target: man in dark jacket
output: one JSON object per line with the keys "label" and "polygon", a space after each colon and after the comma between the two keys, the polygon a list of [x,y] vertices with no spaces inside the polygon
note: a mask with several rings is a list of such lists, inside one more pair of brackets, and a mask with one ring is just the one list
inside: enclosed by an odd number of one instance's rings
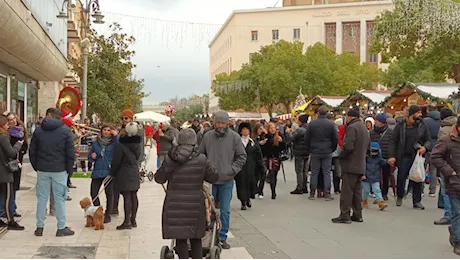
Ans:
{"label": "man in dark jacket", "polygon": [[[384,112],[375,116],[375,124],[373,129],[370,133],[371,142],[377,142],[381,148],[382,158],[386,160],[389,159],[389,151],[390,141],[392,137],[393,133],[393,129],[388,126],[387,121],[387,116]],[[388,193],[391,174],[391,165],[385,164],[382,169],[382,195],[385,201],[389,200],[388,199]]]}
{"label": "man in dark jacket", "polygon": [[[409,107],[409,108],[407,117],[398,122],[394,130],[392,138],[390,142],[389,157],[388,163],[392,166],[398,166],[397,187],[397,200],[396,205],[401,207],[404,195],[405,195],[406,181],[408,177],[410,169],[414,161],[416,154],[424,155],[427,152],[431,146],[431,139],[429,131],[422,119],[422,115],[420,107],[413,105]],[[409,184],[413,189],[413,207],[419,209],[424,209],[424,207],[421,203],[422,197],[422,191],[423,183],[417,183],[409,180]]]}
{"label": "man in dark jacket", "polygon": [[164,161],[165,157],[171,149],[173,146],[177,145],[177,140],[179,132],[179,130],[171,125],[170,126],[169,122],[163,122],[163,127],[159,133],[160,148],[159,152],[160,160],[161,164]]}
{"label": "man in dark jacket", "polygon": [[37,223],[36,236],[42,236],[45,223],[46,206],[50,193],[51,186],[54,195],[55,207],[55,211],[57,222],[57,231],[56,236],[69,236],[74,235],[74,231],[70,230],[66,225],[65,199],[67,196],[67,180],[68,176],[73,170],[73,166],[75,159],[75,148],[72,134],[63,124],[61,120],[62,113],[60,109],[54,108],[49,108],[46,113],[46,117],[43,121],[40,128],[37,128],[33,135],[29,152],[30,161],[33,168],[37,173],[37,209],[36,213]]}
{"label": "man in dark jacket", "polygon": [[318,113],[318,118],[314,120],[308,125],[305,137],[306,153],[310,155],[311,168],[310,191],[309,199],[316,199],[314,198],[318,183],[318,176],[322,170],[324,181],[325,200],[334,200],[330,193],[331,189],[331,177],[332,157],[332,153],[336,150],[338,141],[338,133],[334,124],[329,121],[326,117],[327,111],[325,108],[319,108]]}
{"label": "man in dark jacket", "polygon": [[[430,152],[437,142],[437,136],[440,129],[441,117],[440,113],[436,107],[432,106],[428,106],[428,112],[427,116],[423,120],[428,129],[430,133],[431,141],[431,146],[427,152],[427,158],[430,159]],[[437,178],[437,168],[432,165],[429,160],[430,181],[429,190],[429,197],[435,197],[436,192]]]}
{"label": "man in dark jacket", "polygon": [[[343,142],[342,150],[339,156],[342,173],[342,187],[340,197],[340,216],[332,219],[332,223],[344,223],[348,224],[353,221],[358,222],[363,222],[362,213],[362,178],[366,171],[366,156],[369,146],[369,135],[366,127],[360,119],[359,111],[357,109],[353,109],[348,112],[345,136]],[[351,216],[351,209],[353,209],[353,213]]]}
{"label": "man in dark jacket", "polygon": [[200,132],[201,128],[200,123],[200,119],[196,118],[195,118],[191,127],[195,132],[197,135]]}
{"label": "man in dark jacket", "polygon": [[306,148],[305,141],[305,136],[307,129],[308,124],[307,123],[309,116],[307,115],[300,115],[298,120],[299,128],[296,129],[292,136],[293,147],[293,151],[295,163],[295,170],[297,177],[297,186],[295,190],[290,193],[292,194],[301,194],[308,193],[307,184],[308,160],[309,156]]}
{"label": "man in dark jacket", "polygon": [[449,226],[449,231],[450,235],[449,239],[451,244],[454,248],[453,252],[460,256],[460,175],[459,177],[460,169],[460,145],[460,139],[459,135],[460,131],[460,117],[455,126],[452,127],[450,135],[442,137],[434,148],[431,155],[434,166],[437,167],[444,178],[445,182],[445,190],[449,198],[451,206],[452,216],[451,226]]}
{"label": "man in dark jacket", "polygon": [[230,245],[226,242],[230,224],[230,204],[232,197],[234,182],[234,178],[241,170],[246,162],[247,156],[243,143],[239,134],[229,128],[229,114],[225,111],[218,111],[214,114],[215,120],[215,128],[204,135],[199,148],[199,152],[206,155],[210,162],[219,171],[219,180],[212,185],[212,191],[214,198],[219,201],[222,225],[219,236],[220,244],[223,249],[230,249]]}

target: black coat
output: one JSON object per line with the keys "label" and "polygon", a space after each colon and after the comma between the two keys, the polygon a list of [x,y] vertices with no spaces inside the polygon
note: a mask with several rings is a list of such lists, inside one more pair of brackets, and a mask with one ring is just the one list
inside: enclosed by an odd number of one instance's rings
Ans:
{"label": "black coat", "polygon": [[10,143],[10,139],[9,135],[0,133],[0,183],[12,183],[14,180],[13,176],[13,172],[9,171],[6,167],[5,164],[9,162],[9,161],[17,158],[18,153],[21,148],[21,144],[17,143],[13,146],[12,147]]}
{"label": "black coat", "polygon": [[199,154],[196,147],[186,145],[181,145],[173,148],[166,157],[163,163],[154,176],[157,183],[164,184],[168,181],[166,195],[163,206],[162,221],[162,227],[163,239],[185,239],[200,238],[204,237],[206,229],[206,216],[205,197],[203,191],[203,182],[215,183],[218,179],[219,175],[215,168],[209,162],[204,154]]}
{"label": "black coat", "polygon": [[330,154],[334,152],[337,148],[338,140],[338,132],[336,126],[323,116],[319,116],[318,119],[314,120],[308,125],[307,130],[305,136],[305,140],[306,148],[309,154]]}
{"label": "black coat", "polygon": [[274,135],[272,134],[268,134],[264,137],[268,139],[264,146],[263,144],[261,147],[263,155],[266,158],[280,158],[281,156],[282,151],[286,148],[286,144],[284,140],[285,140],[281,134],[280,135],[283,140],[281,143],[280,141],[278,146],[274,146]]}
{"label": "black coat", "polygon": [[246,162],[241,171],[235,176],[237,195],[238,199],[242,201],[249,201],[250,197],[255,194],[255,186],[256,188],[255,179],[256,173],[260,172],[265,173],[266,171],[265,166],[263,162],[262,153],[260,147],[258,143],[251,139],[250,140],[245,148],[247,155]]}
{"label": "black coat", "polygon": [[308,152],[305,142],[305,136],[307,129],[308,125],[309,124],[305,123],[303,125],[296,129],[292,136],[293,138],[293,150],[294,156],[303,156],[307,157],[309,155]]}
{"label": "black coat", "polygon": [[116,146],[114,151],[110,173],[111,176],[113,176],[119,191],[122,192],[131,191],[135,191],[139,190],[140,186],[140,180],[138,160],[141,155],[140,148],[142,140],[141,136],[138,135],[130,137],[126,135],[119,137],[119,142]]}
{"label": "black coat", "polygon": [[393,129],[389,128],[388,125],[386,125],[380,128],[374,126],[374,129],[370,132],[370,136],[371,142],[375,142],[379,143],[381,150],[383,159],[389,159],[389,154],[390,144],[393,133]]}

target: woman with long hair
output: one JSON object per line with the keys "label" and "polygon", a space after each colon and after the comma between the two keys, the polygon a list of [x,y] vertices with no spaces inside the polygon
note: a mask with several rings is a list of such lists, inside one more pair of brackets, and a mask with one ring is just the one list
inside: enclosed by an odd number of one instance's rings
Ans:
{"label": "woman with long hair", "polygon": [[173,147],[168,153],[162,165],[155,174],[155,181],[160,184],[167,183],[166,195],[163,203],[162,222],[162,231],[163,239],[176,239],[176,251],[181,259],[189,259],[190,256],[187,242],[190,241],[191,258],[200,260],[203,256],[202,244],[201,239],[205,236],[206,228],[206,215],[205,196],[203,190],[203,182],[215,183],[219,178],[219,175],[215,168],[212,166],[204,154],[200,154],[196,145],[196,134],[194,130],[190,128],[183,128],[178,135],[178,146]]}
{"label": "woman with long hair", "polygon": [[[14,164],[15,159],[16,161],[19,152],[24,142],[24,140],[17,141],[13,147],[10,142],[10,135],[8,131],[9,127],[8,120],[4,115],[0,115],[0,159],[2,163],[0,163],[0,193],[6,198],[5,205],[6,217],[9,223],[5,223],[0,220],[0,227],[4,227],[7,226],[9,230],[24,230],[24,227],[20,226],[14,219],[13,199],[15,191],[14,186],[14,175],[12,167],[9,166]],[[15,166],[18,166],[17,162]]]}
{"label": "woman with long hair", "polygon": [[111,218],[110,214],[113,208],[113,202],[114,198],[113,191],[113,186],[112,182],[106,183],[103,182],[109,174],[115,148],[119,138],[118,133],[112,126],[106,124],[102,126],[101,133],[92,145],[90,153],[88,155],[89,162],[94,163],[93,170],[91,176],[92,179],[91,184],[91,196],[94,201],[94,206],[99,206],[100,202],[99,198],[95,199],[99,192],[100,188],[103,184],[105,185],[105,193],[107,201],[105,211],[104,223],[108,223],[111,222]]}
{"label": "woman with long hair", "polygon": [[281,152],[285,149],[286,145],[282,137],[276,127],[275,123],[268,123],[268,130],[267,139],[266,143],[262,146],[263,151],[265,151],[265,155],[267,159],[268,165],[268,176],[270,183],[271,191],[272,195],[271,198],[276,200],[276,193],[277,175],[281,165]]}
{"label": "woman with long hair", "polygon": [[245,148],[247,156],[247,159],[241,171],[235,176],[237,195],[238,198],[241,202],[241,210],[245,210],[252,207],[250,200],[255,198],[254,196],[256,187],[255,178],[256,180],[256,175],[260,175],[259,172],[265,175],[266,171],[263,161],[262,154],[259,143],[250,138],[251,128],[251,124],[244,122],[238,126],[238,131],[241,136],[241,139]]}
{"label": "woman with long hair", "polygon": [[[261,148],[264,165],[266,165],[266,157],[264,149],[264,147],[267,142],[267,137],[266,139],[267,132],[263,124],[261,123],[256,123],[254,126],[252,133],[252,139],[258,143]],[[260,171],[256,172],[255,177],[255,181],[256,185],[255,194],[253,195],[254,199],[256,194],[257,194],[259,199],[263,199],[263,195],[264,195],[263,191],[266,177],[266,170],[264,171]]]}
{"label": "woman with long hair", "polygon": [[141,155],[142,140],[142,136],[139,135],[139,125],[135,122],[129,122],[126,125],[120,136],[119,141],[114,150],[112,161],[112,166],[110,174],[114,178],[115,184],[118,190],[123,197],[124,203],[124,222],[119,226],[117,226],[117,230],[131,229],[137,227],[136,219],[138,207],[138,200],[137,193],[140,187],[139,166],[138,161]]}

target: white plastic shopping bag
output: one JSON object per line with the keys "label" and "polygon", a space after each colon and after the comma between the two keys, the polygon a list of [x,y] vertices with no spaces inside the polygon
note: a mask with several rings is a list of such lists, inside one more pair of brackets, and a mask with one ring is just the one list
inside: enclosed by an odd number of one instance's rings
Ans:
{"label": "white plastic shopping bag", "polygon": [[418,183],[424,182],[426,177],[424,164],[425,160],[420,154],[417,154],[413,163],[410,169],[409,175],[408,179]]}

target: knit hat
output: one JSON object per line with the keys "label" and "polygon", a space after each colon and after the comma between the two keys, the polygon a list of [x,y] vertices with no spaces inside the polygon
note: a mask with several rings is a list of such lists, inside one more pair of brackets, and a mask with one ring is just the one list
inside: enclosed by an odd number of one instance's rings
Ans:
{"label": "knit hat", "polygon": [[360,117],[360,114],[358,109],[352,109],[348,111],[347,116],[358,118]]}
{"label": "knit hat", "polygon": [[440,119],[442,120],[446,118],[454,115],[452,110],[448,108],[443,108],[442,110],[441,108],[440,115]]}
{"label": "knit hat", "polygon": [[303,124],[307,123],[309,118],[309,115],[304,114],[299,116],[299,121]]}
{"label": "knit hat", "polygon": [[133,120],[134,118],[134,114],[132,110],[130,109],[126,109],[122,111],[122,117],[127,117]]}
{"label": "knit hat", "polygon": [[343,119],[341,118],[339,118],[334,121],[334,122],[337,127],[338,125],[338,127],[343,125]]}
{"label": "knit hat", "polygon": [[200,122],[200,119],[199,118],[195,118],[194,121],[195,122]]}
{"label": "knit hat", "polygon": [[212,127],[212,124],[209,122],[207,121],[203,123],[203,126],[207,125],[208,127]]}
{"label": "knit hat", "polygon": [[178,139],[178,144],[181,145],[196,145],[196,134],[194,130],[190,128],[184,128],[179,132]]}
{"label": "knit hat", "polygon": [[408,110],[409,114],[408,115],[410,116],[422,110],[421,109],[419,106],[415,105],[411,105],[409,108],[409,112]]}
{"label": "knit hat", "polygon": [[375,118],[375,120],[381,123],[386,124],[387,116],[385,113],[379,113],[381,114],[377,114]]}
{"label": "knit hat", "polygon": [[229,117],[228,112],[220,110],[222,111],[217,111],[214,115],[215,119],[213,120],[217,123],[222,123],[229,124]]}
{"label": "knit hat", "polygon": [[244,122],[242,122],[238,127],[238,132],[240,135],[243,128],[247,128],[251,134],[251,127],[250,123]]}
{"label": "knit hat", "polygon": [[137,135],[139,130],[139,126],[138,123],[134,122],[132,122],[128,123],[125,127],[125,130],[128,136],[133,136]]}

